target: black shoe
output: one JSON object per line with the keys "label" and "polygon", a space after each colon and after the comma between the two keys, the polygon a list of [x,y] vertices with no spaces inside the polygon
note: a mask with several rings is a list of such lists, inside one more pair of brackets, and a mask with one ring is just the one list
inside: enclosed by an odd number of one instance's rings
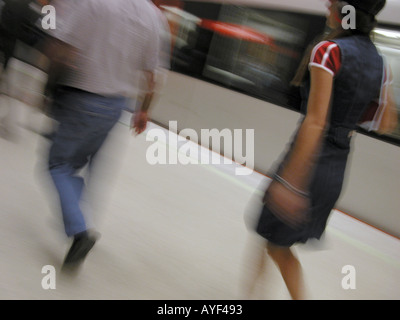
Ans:
{"label": "black shoe", "polygon": [[78,264],[84,260],[86,256],[95,244],[97,237],[86,232],[76,235],[72,244],[66,256],[64,261],[64,265]]}

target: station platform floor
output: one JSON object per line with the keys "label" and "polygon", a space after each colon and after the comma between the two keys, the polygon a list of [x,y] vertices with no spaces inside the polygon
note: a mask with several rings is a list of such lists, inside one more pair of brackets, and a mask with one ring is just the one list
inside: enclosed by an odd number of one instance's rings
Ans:
{"label": "station platform floor", "polygon": [[[46,155],[49,142],[41,133],[50,128],[51,121],[41,113],[15,100],[8,100],[14,109],[14,135],[0,140],[0,299],[9,300],[125,299],[134,300],[278,300],[291,299],[276,267],[271,262],[264,277],[260,279],[253,297],[243,297],[243,281],[253,268],[251,253],[259,244],[259,240],[247,227],[259,205],[260,187],[268,182],[268,178],[256,172],[245,176],[234,175],[236,164],[166,164],[151,165],[146,158],[150,147],[157,143],[160,149],[168,147],[168,140],[155,142],[148,138],[158,130],[163,130],[169,138],[167,131],[150,122],[147,132],[135,137],[128,127],[130,113],[124,113],[101,152],[94,177],[90,182],[84,205],[101,236],[78,273],[71,275],[59,271],[70,243],[64,234],[56,198],[46,171]],[[294,248],[303,268],[308,300],[400,300],[400,240],[359,221],[341,212],[333,210],[324,239]],[[55,271],[55,288],[44,288],[43,282],[47,274],[45,266],[53,266]],[[199,147],[200,153],[209,151]]]}

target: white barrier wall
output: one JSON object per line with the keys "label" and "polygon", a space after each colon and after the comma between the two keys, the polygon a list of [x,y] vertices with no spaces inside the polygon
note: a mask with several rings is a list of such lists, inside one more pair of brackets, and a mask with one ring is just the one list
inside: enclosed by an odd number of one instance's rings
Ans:
{"label": "white barrier wall", "polygon": [[[185,128],[195,129],[200,134],[200,129],[255,129],[255,170],[265,174],[278,158],[288,143],[297,125],[299,118],[299,114],[281,107],[199,80],[171,71],[164,91],[157,105],[153,108],[152,117],[155,121],[167,127],[170,121],[177,121],[179,131]],[[400,202],[399,192],[400,188],[400,148],[395,146],[358,133],[353,139],[353,151],[350,157],[347,180],[341,199],[337,205],[337,209],[400,238],[400,218],[399,214]]]}
{"label": "white barrier wall", "polygon": [[[207,129],[254,129],[255,135],[254,148],[254,169],[259,172],[266,173],[283,152],[298,124],[299,114],[295,112],[197,79],[170,71],[162,94],[153,108],[151,115],[154,121],[168,128],[169,121],[177,121],[178,131],[187,128],[194,129],[200,137],[200,129]],[[342,197],[337,205],[337,209],[395,236],[400,238],[400,218],[399,214],[400,202],[400,148],[395,146],[358,133],[353,139],[354,148],[350,160],[347,180]],[[46,74],[18,60],[13,60],[10,66],[11,93],[13,97],[26,103],[31,106],[40,105],[42,92],[47,78]],[[224,156],[233,157],[226,149]]]}

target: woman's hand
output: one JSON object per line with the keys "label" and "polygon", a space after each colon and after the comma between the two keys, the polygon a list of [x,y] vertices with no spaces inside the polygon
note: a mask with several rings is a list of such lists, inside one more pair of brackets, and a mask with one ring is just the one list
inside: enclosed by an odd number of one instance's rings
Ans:
{"label": "woman's hand", "polygon": [[298,194],[288,189],[278,181],[273,180],[264,195],[263,202],[274,214],[281,221],[294,229],[300,228],[308,219],[308,213],[310,206],[310,202],[309,198]]}

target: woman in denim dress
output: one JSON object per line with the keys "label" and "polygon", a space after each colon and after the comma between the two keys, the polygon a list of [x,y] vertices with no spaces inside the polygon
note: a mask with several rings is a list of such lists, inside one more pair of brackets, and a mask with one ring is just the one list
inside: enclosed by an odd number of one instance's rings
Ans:
{"label": "woman in denim dress", "polygon": [[[267,253],[278,266],[292,299],[304,299],[304,292],[301,265],[290,248],[295,244],[307,242],[310,238],[319,239],[324,232],[328,218],[341,193],[349,153],[352,134],[370,102],[380,97],[384,74],[384,61],[369,36],[376,23],[375,15],[385,6],[385,0],[349,0],[345,3],[341,1],[332,0],[328,2],[329,12],[326,23],[331,32],[306,55],[292,83],[300,86],[303,93],[303,101],[302,108],[305,114],[290,146],[276,170],[263,198],[263,206],[255,228],[256,232],[266,243],[257,257],[256,269],[247,285],[247,295],[251,293],[258,278],[262,273]],[[397,123],[397,115],[390,90],[389,97],[379,132],[385,132],[393,130]],[[342,7],[351,4],[356,10],[356,29],[344,29],[342,23]]]}

